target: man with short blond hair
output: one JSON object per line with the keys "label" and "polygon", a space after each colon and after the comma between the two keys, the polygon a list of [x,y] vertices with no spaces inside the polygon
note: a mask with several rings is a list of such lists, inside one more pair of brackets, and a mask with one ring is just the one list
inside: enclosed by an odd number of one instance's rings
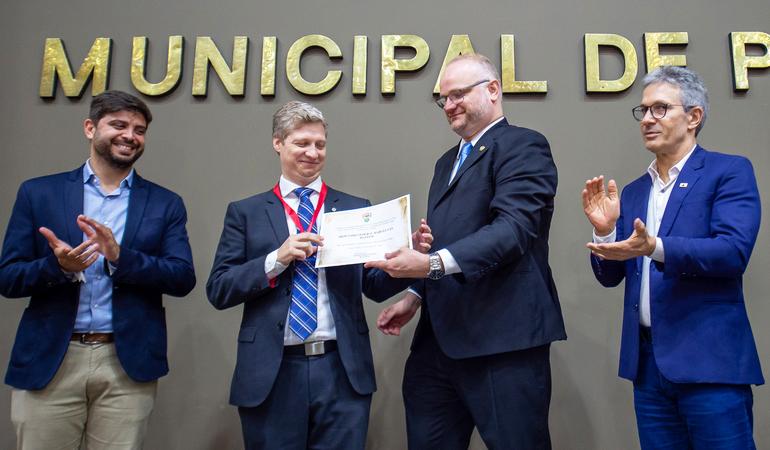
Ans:
{"label": "man with short blond hair", "polygon": [[[376,301],[382,301],[406,288],[410,280],[393,280],[382,271],[364,269],[361,264],[315,269],[316,248],[323,243],[316,227],[325,212],[362,208],[370,205],[369,201],[340,192],[328,186],[321,177],[327,154],[327,124],[321,112],[310,104],[293,101],[282,106],[274,115],[272,145],[280,160],[281,176],[273,189],[230,204],[227,210],[224,226],[207,286],[208,299],[218,310],[244,304],[238,340],[238,356],[231,387],[230,403],[238,406],[246,449],[298,450],[313,448],[338,449],[361,449],[365,447],[371,397],[376,388],[368,330],[362,304],[362,293]],[[412,237],[417,248],[429,248],[429,229],[425,225]]]}

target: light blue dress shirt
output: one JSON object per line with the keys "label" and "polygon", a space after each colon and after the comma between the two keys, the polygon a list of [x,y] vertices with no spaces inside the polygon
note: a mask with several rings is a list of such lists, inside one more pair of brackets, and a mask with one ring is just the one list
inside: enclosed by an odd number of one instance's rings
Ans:
{"label": "light blue dress shirt", "polygon": [[[97,332],[104,333],[113,331],[112,322],[112,294],[113,286],[112,279],[106,271],[104,257],[100,254],[98,259],[83,272],[85,279],[80,289],[79,304],[74,328],[74,332]],[[121,242],[124,233],[129,203],[130,191],[134,175],[133,169],[113,192],[108,193],[104,192],[99,179],[92,169],[89,160],[84,166],[83,174],[84,192],[84,209],[83,214],[110,228],[117,242]],[[87,239],[84,232],[84,240]]]}

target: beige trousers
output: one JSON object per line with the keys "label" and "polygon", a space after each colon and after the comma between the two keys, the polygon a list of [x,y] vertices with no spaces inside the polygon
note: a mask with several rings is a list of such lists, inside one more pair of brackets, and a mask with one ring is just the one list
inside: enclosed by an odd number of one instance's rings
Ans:
{"label": "beige trousers", "polygon": [[124,371],[117,357],[114,343],[89,345],[75,341],[70,343],[62,364],[51,382],[42,390],[12,390],[11,405],[11,418],[17,434],[17,450],[60,450],[141,449],[149,417],[153,408],[158,381],[139,383],[130,379]]}

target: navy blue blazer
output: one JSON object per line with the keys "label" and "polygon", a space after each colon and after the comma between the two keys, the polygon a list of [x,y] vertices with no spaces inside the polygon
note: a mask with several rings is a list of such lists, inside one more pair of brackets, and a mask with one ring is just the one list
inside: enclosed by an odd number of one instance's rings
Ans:
{"label": "navy blue blazer", "polygon": [[[224,220],[224,226],[207,286],[208,299],[216,309],[224,309],[243,304],[243,315],[238,336],[237,359],[231,386],[230,403],[237,406],[254,407],[262,403],[270,392],[277,375],[283,355],[284,328],[290,304],[293,275],[293,264],[276,278],[275,286],[271,287],[264,270],[266,256],[281,245],[290,236],[283,205],[271,190],[230,204]],[[362,264],[325,268],[331,311],[335,324],[339,354],[351,385],[359,394],[370,394],[376,390],[375,378],[368,329],[362,303],[362,291],[370,300],[383,301],[409,286],[410,280],[396,280],[379,270],[364,269]],[[362,208],[370,205],[369,201],[328,188],[324,211]]]}
{"label": "navy blue blazer", "polygon": [[[7,384],[20,389],[42,389],[49,383],[58,369],[66,353],[76,318],[80,284],[70,281],[61,270],[55,256],[38,228],[44,226],[74,247],[83,241],[83,234],[76,224],[76,217],[83,212],[83,166],[73,171],[31,179],[21,184],[6,232],[0,264],[0,293],[8,298],[32,297],[21,318],[5,380]],[[191,251],[186,230],[186,212],[182,199],[174,193],[136,175],[132,186],[118,269],[113,274],[113,324],[116,352],[125,371],[133,380],[143,382],[156,379],[168,373],[165,313],[162,303],[162,294],[184,297],[194,288],[195,280]]]}
{"label": "navy blue blazer", "polygon": [[[746,311],[742,288],[742,276],[748,264],[760,225],[761,209],[759,195],[751,162],[744,157],[711,152],[697,146],[677,178],[663,216],[659,232],[665,253],[665,263],[652,262],[650,268],[650,308],[655,360],[662,374],[673,382],[755,384],[764,383],[756,348]],[[626,279],[619,376],[631,380],[637,378],[639,353],[639,306],[643,257],[622,262],[602,260],[592,254],[591,261],[595,276],[605,287],[613,287]],[[621,214],[616,226],[617,240],[625,240],[632,232],[635,218],[646,220],[652,178],[645,174],[624,188],[621,195]]]}
{"label": "navy blue blazer", "polygon": [[427,219],[434,236],[433,249],[448,248],[463,272],[438,279],[422,282],[423,309],[413,345],[419,341],[428,319],[442,352],[452,358],[469,358],[531,348],[566,338],[559,300],[548,262],[548,241],[557,183],[557,173],[546,138],[535,131],[510,125],[504,118],[487,131],[476,144],[450,184],[449,179],[458,150],[457,145],[445,153],[437,162],[429,193]]}

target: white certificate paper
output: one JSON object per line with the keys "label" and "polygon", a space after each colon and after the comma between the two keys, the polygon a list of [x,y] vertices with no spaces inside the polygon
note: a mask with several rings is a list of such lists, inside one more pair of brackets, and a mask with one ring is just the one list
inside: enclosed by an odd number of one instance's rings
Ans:
{"label": "white certificate paper", "polygon": [[363,263],[369,261],[385,259],[385,254],[403,247],[412,247],[410,217],[410,196],[408,194],[390,201],[364,208],[335,212],[325,212],[320,227],[320,234],[324,237],[323,246],[318,248],[316,263],[317,268]]}

